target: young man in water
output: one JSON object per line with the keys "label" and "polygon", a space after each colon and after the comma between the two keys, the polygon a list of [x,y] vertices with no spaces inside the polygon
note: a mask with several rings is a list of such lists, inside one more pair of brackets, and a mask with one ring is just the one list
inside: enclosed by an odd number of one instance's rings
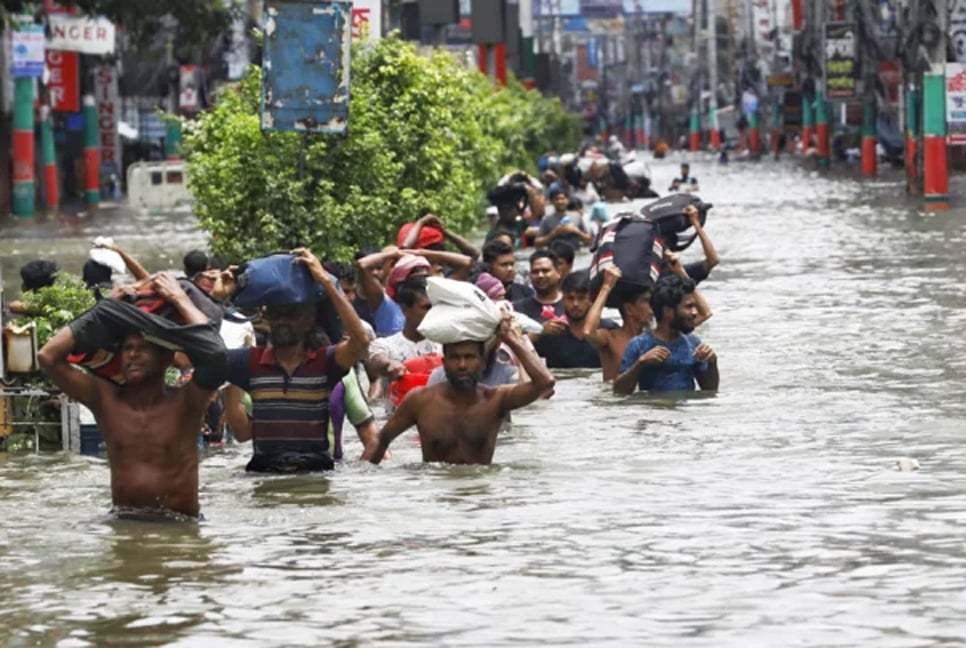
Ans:
{"label": "young man in water", "polygon": [[629,395],[637,388],[643,391],[694,391],[696,382],[702,391],[717,391],[719,383],[716,353],[692,333],[699,316],[693,281],[673,274],[659,278],[649,302],[657,320],[655,328],[633,339],[624,352],[619,375],[613,384],[613,391],[618,394]]}
{"label": "young man in water", "polygon": [[653,318],[649,302],[651,294],[650,288],[644,288],[622,294],[618,308],[622,319],[622,326],[618,328],[604,328],[600,326],[602,313],[608,299],[616,287],[621,277],[621,270],[616,266],[607,266],[604,271],[604,278],[601,288],[584,321],[584,338],[596,348],[600,356],[603,381],[612,381],[617,377],[624,352],[631,340],[645,332],[650,325]]}
{"label": "young man in water", "polygon": [[505,299],[512,303],[533,296],[534,292],[532,288],[521,282],[516,281],[517,274],[516,261],[512,245],[500,239],[494,239],[486,244],[483,248],[483,262],[491,275],[497,278],[503,284],[505,291]]}
{"label": "young man in water", "polygon": [[509,315],[501,323],[498,335],[519,360],[532,381],[493,388],[480,386],[479,382],[484,366],[484,343],[472,341],[444,345],[444,360],[445,382],[411,392],[403,401],[380,432],[376,441],[367,447],[363,458],[378,464],[393,440],[413,425],[418,427],[424,461],[460,464],[491,464],[498,432],[507,414],[529,404],[554,387],[554,378],[536,355],[526,347],[512,325]]}
{"label": "young man in water", "polygon": [[[186,323],[205,326],[195,328],[195,340],[208,351],[200,355],[197,348],[184,347],[195,368],[193,379],[179,389],[165,386],[165,373],[173,358],[172,351],[156,345],[114,316],[114,308],[137,310],[132,306],[103,301],[56,334],[40,351],[39,360],[45,371],[62,391],[91,409],[106,443],[111,475],[112,502],[115,508],[163,513],[168,512],[196,518],[199,514],[198,489],[198,437],[202,416],[211,398],[226,377],[226,352],[217,330],[191,301],[173,276],[162,273],[152,281],[157,294],[175,306]],[[124,340],[120,351],[124,383],[120,385],[88,374],[69,363],[68,358],[77,345],[100,346],[118,339]]]}
{"label": "young man in water", "polygon": [[689,174],[690,168],[688,163],[682,163],[680,166],[681,175],[673,180],[668,191],[699,192],[699,187],[697,179]]}

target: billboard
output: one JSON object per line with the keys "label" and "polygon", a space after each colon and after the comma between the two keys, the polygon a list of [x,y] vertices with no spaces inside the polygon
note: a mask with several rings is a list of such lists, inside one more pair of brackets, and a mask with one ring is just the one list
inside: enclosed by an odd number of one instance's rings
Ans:
{"label": "billboard", "polygon": [[856,41],[855,25],[850,22],[825,23],[825,67],[826,97],[831,98],[850,98],[855,96],[856,86]]}
{"label": "billboard", "polygon": [[349,110],[350,68],[350,50],[353,15],[352,2],[287,2],[270,0],[265,4],[261,124],[263,130],[282,131],[343,133],[347,129]]}

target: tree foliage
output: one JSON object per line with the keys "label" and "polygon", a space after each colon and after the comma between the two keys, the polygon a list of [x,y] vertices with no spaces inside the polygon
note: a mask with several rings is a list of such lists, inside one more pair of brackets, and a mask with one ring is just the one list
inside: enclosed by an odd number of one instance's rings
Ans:
{"label": "tree foliage", "polygon": [[435,211],[454,229],[465,231],[478,223],[485,191],[503,172],[513,168],[533,169],[537,157],[547,150],[575,147],[580,135],[579,119],[564,112],[560,104],[514,82],[506,89],[496,90],[489,79],[458,64],[450,54],[441,51],[425,58],[410,44],[392,37],[353,50],[349,130],[346,136],[313,135],[304,137],[294,133],[261,133],[259,115],[260,70],[256,67],[236,88],[221,97],[216,108],[185,126],[189,179],[200,223],[212,235],[212,251],[225,258],[235,260],[306,244],[325,258],[347,260],[362,245],[380,245],[393,239],[400,224],[416,219],[426,208]]}
{"label": "tree foliage", "polygon": [[31,319],[37,323],[38,343],[42,346],[59,330],[95,304],[95,298],[92,292],[78,276],[61,271],[56,273],[53,285],[24,293],[22,297],[27,311],[32,314]]}

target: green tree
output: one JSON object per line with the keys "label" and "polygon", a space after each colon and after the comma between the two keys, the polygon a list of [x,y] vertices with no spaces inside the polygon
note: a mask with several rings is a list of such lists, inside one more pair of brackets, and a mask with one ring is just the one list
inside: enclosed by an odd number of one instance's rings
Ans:
{"label": "green tree", "polygon": [[261,133],[259,115],[260,70],[256,67],[236,89],[222,96],[216,108],[186,126],[186,152],[189,165],[189,181],[201,225],[212,234],[211,249],[226,259],[237,260],[299,245],[309,245],[323,258],[347,260],[360,245],[379,245],[392,240],[399,226],[430,208],[453,228],[465,231],[478,224],[486,189],[507,169],[533,168],[536,157],[549,148],[575,147],[579,135],[579,122],[558,104],[515,84],[501,91],[478,72],[459,65],[446,51],[422,57],[411,44],[389,37],[372,46],[357,46],[353,51],[349,130],[345,136]]}

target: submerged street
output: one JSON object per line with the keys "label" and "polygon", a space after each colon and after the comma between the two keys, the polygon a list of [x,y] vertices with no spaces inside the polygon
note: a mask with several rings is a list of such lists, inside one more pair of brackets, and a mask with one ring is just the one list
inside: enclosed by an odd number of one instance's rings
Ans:
{"label": "submerged street", "polygon": [[[327,476],[246,476],[249,444],[209,451],[201,465],[201,506],[207,521],[197,525],[106,521],[111,496],[105,459],[57,454],[0,456],[0,626],[7,645],[211,645],[219,639],[237,645],[442,645],[855,646],[902,647],[960,645],[966,628],[966,478],[964,375],[966,371],[966,208],[923,216],[919,200],[906,200],[901,172],[865,183],[835,170],[822,177],[789,161],[716,165],[699,158],[691,162],[703,199],[714,204],[706,226],[722,260],[702,287],[715,315],[695,332],[719,354],[721,392],[676,400],[654,396],[614,397],[597,372],[557,373],[556,397],[514,413],[512,429],[500,438],[492,467],[424,466],[412,430],[393,444],[393,458],[377,468],[357,461],[362,448],[349,431],[346,464]],[[45,255],[76,272],[94,235],[112,235],[152,270],[176,266],[184,252],[205,240],[190,220],[120,215],[71,230],[71,237],[27,238],[23,226],[5,226],[0,241],[6,290],[16,290],[16,270],[25,260]],[[681,159],[651,161],[655,188],[663,195]],[[920,461],[918,473],[896,470],[902,456]]]}

